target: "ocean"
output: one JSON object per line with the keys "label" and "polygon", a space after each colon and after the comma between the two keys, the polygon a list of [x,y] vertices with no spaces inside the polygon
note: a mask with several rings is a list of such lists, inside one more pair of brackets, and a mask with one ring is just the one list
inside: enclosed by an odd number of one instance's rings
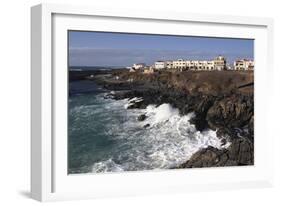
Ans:
{"label": "ocean", "polygon": [[[201,132],[196,130],[195,126],[188,121],[195,115],[191,113],[181,116],[177,108],[173,108],[170,104],[164,103],[160,105],[149,105],[144,109],[126,109],[132,103],[132,99],[116,100],[109,98],[105,98],[114,91],[105,90],[98,86],[92,81],[75,81],[70,83],[68,114],[68,174],[91,173],[132,171],[151,170],[174,168],[185,162],[196,152],[202,148],[212,146],[220,149],[229,145],[222,146],[221,141],[216,135],[216,131],[208,130]],[[143,121],[139,121],[138,117],[143,113],[148,117]],[[142,99],[135,97],[133,101],[142,101]]]}

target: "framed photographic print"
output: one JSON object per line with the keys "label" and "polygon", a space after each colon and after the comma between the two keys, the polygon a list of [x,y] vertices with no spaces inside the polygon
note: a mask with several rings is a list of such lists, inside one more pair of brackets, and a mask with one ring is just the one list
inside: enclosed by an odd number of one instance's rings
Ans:
{"label": "framed photographic print", "polygon": [[32,110],[31,193],[33,198],[42,201],[104,197],[157,193],[167,193],[250,187],[263,187],[272,185],[272,144],[273,138],[267,118],[270,105],[270,79],[273,75],[272,60],[272,20],[267,18],[200,15],[173,12],[169,14],[158,12],[116,10],[84,7],[45,4],[32,7],[32,29],[31,33],[32,47]]}

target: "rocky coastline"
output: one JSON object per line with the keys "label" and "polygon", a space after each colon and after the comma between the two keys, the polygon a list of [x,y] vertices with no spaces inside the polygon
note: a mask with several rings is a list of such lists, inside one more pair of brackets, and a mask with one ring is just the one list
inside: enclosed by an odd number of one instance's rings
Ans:
{"label": "rocky coastline", "polygon": [[[133,98],[137,97],[143,99],[132,103],[127,109],[140,108],[145,108],[150,104],[159,105],[164,103],[168,103],[179,110],[182,115],[194,112],[195,116],[191,121],[199,131],[210,129],[217,131],[218,136],[231,143],[228,148],[220,150],[209,146],[196,152],[188,161],[178,166],[177,168],[192,168],[209,167],[254,165],[254,107],[253,84],[253,73],[217,73],[209,74],[197,72],[180,74],[175,73],[169,74],[165,73],[152,75],[136,74],[112,74],[110,78],[102,76],[95,77],[95,81],[107,89],[115,91],[107,97],[117,99]],[[143,113],[137,120],[142,121],[147,117]],[[190,82],[185,80],[190,78]]]}

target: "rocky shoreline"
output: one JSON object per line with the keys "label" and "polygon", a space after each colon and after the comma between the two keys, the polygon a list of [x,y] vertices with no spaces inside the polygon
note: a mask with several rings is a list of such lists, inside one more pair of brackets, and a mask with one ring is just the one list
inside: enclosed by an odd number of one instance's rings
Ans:
{"label": "rocky shoreline", "polygon": [[[193,168],[208,167],[254,165],[254,108],[253,85],[249,86],[253,88],[246,88],[247,92],[242,91],[238,88],[249,81],[243,77],[243,82],[237,82],[238,86],[230,82],[224,89],[223,85],[220,92],[212,83],[212,89],[205,89],[206,80],[200,80],[200,75],[196,74],[197,78],[194,83],[197,89],[196,91],[190,91],[184,88],[178,88],[179,81],[172,82],[173,75],[168,79],[153,81],[140,79],[132,82],[126,77],[121,80],[113,81],[114,78],[110,79],[96,78],[96,82],[105,88],[116,91],[108,96],[114,99],[123,99],[127,98],[131,99],[137,97],[142,99],[142,101],[133,101],[128,107],[128,109],[139,108],[145,108],[150,104],[159,105],[165,103],[169,103],[174,107],[179,109],[181,115],[185,115],[191,112],[195,112],[195,117],[190,121],[196,126],[197,130],[202,131],[208,129],[217,130],[217,135],[227,141],[232,143],[228,148],[221,150],[211,147],[204,148],[195,153],[188,161],[176,168]],[[144,113],[137,120],[142,121],[146,118]],[[215,77],[219,79],[224,77],[218,75]]]}

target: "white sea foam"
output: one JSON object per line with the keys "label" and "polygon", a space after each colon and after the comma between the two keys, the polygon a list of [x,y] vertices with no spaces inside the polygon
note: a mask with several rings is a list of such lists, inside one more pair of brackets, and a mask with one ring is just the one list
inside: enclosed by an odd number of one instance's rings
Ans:
{"label": "white sea foam", "polygon": [[[175,167],[188,160],[194,153],[203,148],[210,146],[220,149],[228,147],[230,143],[222,145],[221,139],[216,136],[216,131],[208,130],[201,132],[196,130],[195,125],[190,123],[190,119],[194,117],[194,113],[190,113],[181,117],[178,109],[174,108],[169,104],[163,104],[157,107],[154,105],[150,105],[145,109],[138,109],[126,110],[123,105],[131,102],[132,100],[127,100],[118,101],[108,100],[107,104],[113,109],[118,111],[124,121],[115,125],[112,124],[108,126],[108,132],[114,136],[117,141],[117,145],[111,152],[111,158],[94,164],[92,168],[93,172],[124,171],[169,168]],[[136,117],[141,114],[146,114],[147,118],[143,122],[139,122]],[[143,128],[146,124],[147,128]],[[135,98],[134,101],[139,99]]]}
{"label": "white sea foam", "polygon": [[171,107],[170,104],[163,104],[157,107],[149,105],[146,110],[147,112],[146,114],[148,115],[150,123],[154,125],[155,124],[164,122],[170,119],[174,116],[178,116],[179,114],[179,110]]}
{"label": "white sea foam", "polygon": [[136,97],[129,99],[127,103],[125,104],[124,105],[125,110],[126,109],[130,106],[134,105],[136,103],[144,101],[143,100],[143,98],[139,97]]}
{"label": "white sea foam", "polygon": [[143,98],[139,97],[135,97],[131,99],[129,99],[129,102],[139,102],[143,101]]}
{"label": "white sea foam", "polygon": [[101,172],[119,172],[123,171],[123,168],[119,165],[115,163],[112,159],[108,159],[108,160],[94,164],[94,166],[92,168],[92,172],[96,172],[94,173]]}

